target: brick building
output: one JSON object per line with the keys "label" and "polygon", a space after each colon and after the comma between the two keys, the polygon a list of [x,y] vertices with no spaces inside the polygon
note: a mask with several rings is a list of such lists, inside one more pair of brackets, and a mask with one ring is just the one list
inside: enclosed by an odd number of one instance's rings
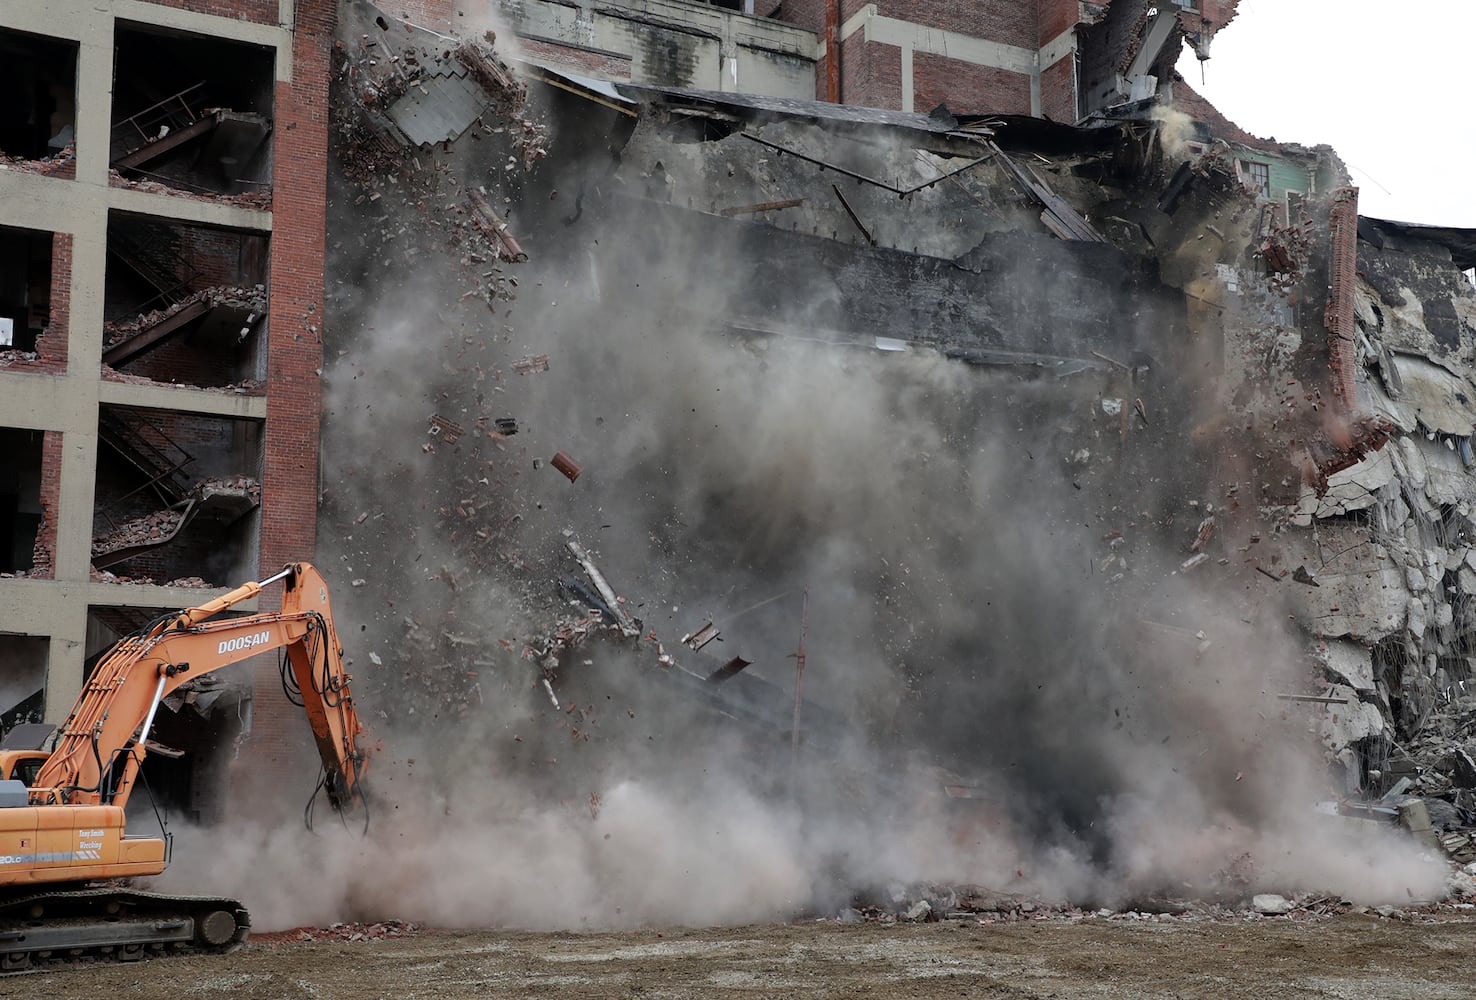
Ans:
{"label": "brick building", "polygon": [[[762,0],[632,0],[615,6],[538,0],[497,0],[494,11],[518,32],[528,59],[602,78],[677,87],[799,97],[894,110],[926,112],[941,104],[961,112],[1036,115],[1073,123],[1099,109],[1159,94],[1186,42],[1207,59],[1214,34],[1234,17],[1237,0],[973,0],[961,3],[944,0]],[[409,0],[385,5],[389,11],[437,30],[455,28],[465,5],[448,0]]]}
{"label": "brick building", "polygon": [[[8,104],[0,114],[0,659],[0,724],[38,716],[59,722],[78,693],[93,657],[162,610],[188,606],[314,553],[317,488],[328,82],[335,0],[58,0],[0,5],[0,64]],[[230,722],[182,711],[165,743],[213,746],[246,727],[252,699],[238,689]],[[269,748],[287,743],[272,738],[300,722],[272,709],[279,697],[275,662],[262,664],[251,733]],[[179,802],[199,776],[182,774]]]}
{"label": "brick building", "polygon": [[[942,103],[958,111],[1036,115],[1072,123],[1094,110],[1125,99],[1151,96],[1166,77],[1186,40],[1206,59],[1213,34],[1233,17],[1237,0],[1100,0],[977,0],[963,3],[946,0],[784,0],[774,15],[817,32],[823,40],[817,72],[818,98],[904,111],[927,111]],[[832,37],[839,48],[832,67]]]}

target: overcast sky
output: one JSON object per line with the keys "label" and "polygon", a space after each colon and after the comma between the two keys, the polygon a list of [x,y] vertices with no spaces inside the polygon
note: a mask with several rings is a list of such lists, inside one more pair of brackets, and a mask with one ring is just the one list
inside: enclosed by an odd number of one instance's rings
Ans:
{"label": "overcast sky", "polygon": [[1213,40],[1210,60],[1201,66],[1187,46],[1178,71],[1229,119],[1255,135],[1308,145],[1329,144],[1339,152],[1360,191],[1360,214],[1399,220],[1476,228],[1476,53],[1476,0],[1240,0],[1237,17]]}

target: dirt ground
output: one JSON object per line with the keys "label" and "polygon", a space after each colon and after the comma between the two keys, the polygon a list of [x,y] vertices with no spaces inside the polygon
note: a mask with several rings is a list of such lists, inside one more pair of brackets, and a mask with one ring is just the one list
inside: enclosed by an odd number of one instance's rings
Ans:
{"label": "dirt ground", "polygon": [[188,997],[305,998],[328,1000],[501,997],[621,998],[873,997],[924,1000],[962,997],[1063,998],[1211,997],[1458,998],[1476,996],[1476,922],[1409,923],[1372,916],[1347,915],[1305,922],[1277,918],[1243,922],[1034,921],[986,926],[973,921],[909,925],[814,923],[743,928],[595,933],[429,932],[375,941],[252,942],[231,956],[166,958],[131,964],[100,964],[0,978],[0,996],[169,1000]]}

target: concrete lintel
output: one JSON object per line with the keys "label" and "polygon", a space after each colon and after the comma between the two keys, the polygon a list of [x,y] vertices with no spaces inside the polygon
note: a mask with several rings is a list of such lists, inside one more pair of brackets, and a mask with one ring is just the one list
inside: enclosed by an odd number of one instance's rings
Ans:
{"label": "concrete lintel", "polygon": [[39,579],[22,579],[0,578],[0,619],[5,633],[21,635],[52,636],[66,636],[75,631],[75,615],[66,606],[85,598],[86,585],[80,582]]}
{"label": "concrete lintel", "polygon": [[195,388],[157,385],[146,385],[103,380],[98,383],[98,402],[114,405],[162,409],[237,419],[265,420],[267,412],[267,401],[264,396],[217,392]]}
{"label": "concrete lintel", "polygon": [[756,41],[763,40],[765,45],[792,45],[797,48],[804,48],[807,41],[813,42],[815,33],[784,22],[714,7],[707,3],[690,0],[618,0],[614,3],[598,3],[595,9],[618,17],[621,10],[636,10],[664,17],[674,21],[701,24],[707,30],[719,35],[734,32],[742,32]]}
{"label": "concrete lintel", "polygon": [[777,38],[765,35],[759,35],[736,29],[731,33],[735,45],[756,51],[765,52],[805,59],[817,59],[816,50],[820,42],[815,36],[807,34],[798,38],[787,36]]}
{"label": "concrete lintel", "polygon": [[[165,610],[177,610],[199,606],[230,591],[230,587],[204,588],[170,587],[153,585],[109,583],[93,581],[87,585],[87,600],[89,605],[96,606],[155,608]],[[258,598],[250,598],[232,606],[232,611],[255,612],[258,608]]]}
{"label": "concrete lintel", "polygon": [[96,414],[82,379],[60,375],[27,374],[21,369],[0,369],[0,426],[21,429],[96,432]]}
{"label": "concrete lintel", "polygon": [[0,224],[33,230],[74,233],[94,225],[101,208],[93,187],[63,179],[46,177],[20,170],[0,168]]}
{"label": "concrete lintel", "polygon": [[152,216],[168,220],[242,230],[270,231],[272,227],[272,213],[213,201],[179,197],[124,188],[109,188],[108,197],[109,207],[121,211]]}
{"label": "concrete lintel", "polygon": [[275,49],[275,79],[280,82],[290,82],[292,78],[292,32],[290,24],[263,24],[161,5],[143,0],[112,0],[113,13],[122,20],[237,41]]}
{"label": "concrete lintel", "polygon": [[55,38],[66,38],[76,41],[87,35],[96,25],[97,3],[90,0],[51,0],[46,3],[11,3],[0,5],[0,26]]}
{"label": "concrete lintel", "polygon": [[44,697],[44,719],[55,724],[61,722],[76,699],[82,684],[82,649],[86,636],[86,588],[84,583],[52,580],[0,579],[0,621],[7,633],[49,637],[49,645]]}

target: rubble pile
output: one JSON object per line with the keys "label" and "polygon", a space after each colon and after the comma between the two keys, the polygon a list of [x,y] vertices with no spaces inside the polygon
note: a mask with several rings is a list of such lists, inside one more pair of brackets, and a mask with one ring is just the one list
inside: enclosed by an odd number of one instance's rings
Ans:
{"label": "rubble pile", "polygon": [[138,385],[177,387],[183,386],[192,390],[224,394],[247,395],[257,395],[262,393],[265,387],[265,381],[256,379],[244,379],[221,386],[195,386],[177,382],[165,382],[147,377],[120,371],[104,363],[101,369],[101,377],[108,381]]}
{"label": "rubble pile", "polygon": [[94,557],[117,551],[122,549],[166,540],[176,532],[186,517],[186,511],[182,508],[172,508],[154,512],[119,525],[110,532],[93,538],[91,548]]}
{"label": "rubble pile", "polygon": [[75,143],[68,143],[63,149],[47,157],[29,160],[0,153],[0,169],[14,170],[46,176],[73,177],[75,172]]}
{"label": "rubble pile", "polygon": [[233,194],[193,191],[157,180],[125,178],[117,169],[109,169],[109,184],[113,187],[158,194],[195,201],[210,202],[269,212],[272,206],[273,196],[270,187]]}
{"label": "rubble pile", "polygon": [[258,284],[249,289],[233,286],[217,286],[201,289],[164,308],[153,310],[126,321],[104,323],[104,348],[110,348],[167,319],[180,311],[198,303],[204,303],[210,306],[230,306],[258,314],[266,313],[267,295],[265,285]]}
{"label": "rubble pile", "polygon": [[89,580],[93,582],[141,585],[154,585],[158,582],[154,578],[146,577],[137,577],[116,574],[105,570],[100,571],[93,567],[89,567]]}
{"label": "rubble pile", "polygon": [[[261,489],[259,479],[239,474],[238,476],[201,479],[192,485],[186,499],[170,507],[130,519],[93,538],[91,551],[94,561],[111,554],[114,558],[104,561],[104,565],[122,565],[141,553],[168,544],[191,524],[214,509],[227,508],[229,520],[234,520],[242,511],[260,505]],[[158,582],[157,577],[118,574],[90,566],[90,579],[100,582],[152,585]],[[189,575],[167,580],[165,587],[208,588],[218,586],[197,575]]]}
{"label": "rubble pile", "polygon": [[1396,743],[1383,762],[1379,784],[1389,789],[1380,800],[1396,807],[1413,799],[1422,802],[1430,831],[1448,856],[1455,862],[1468,865],[1476,860],[1476,694],[1460,694],[1444,705],[1431,711],[1420,730],[1403,743]]}
{"label": "rubble pile", "polygon": [[411,936],[420,932],[421,928],[415,923],[396,920],[388,920],[372,923],[334,923],[326,927],[300,927],[285,931],[251,935],[251,942],[274,945],[314,941],[335,941],[356,943]]}
{"label": "rubble pile", "polygon": [[39,353],[32,351],[22,351],[11,349],[0,349],[0,368],[8,368],[20,364],[30,363],[39,360]]}
{"label": "rubble pile", "polygon": [[1115,907],[1081,907],[1062,900],[1047,900],[1019,893],[993,891],[977,886],[892,887],[885,902],[872,896],[859,896],[832,918],[838,923],[874,923],[970,921],[983,925],[1023,922],[1078,921],[1096,919],[1117,922],[1203,922],[1230,923],[1277,919],[1302,923],[1342,915],[1366,915],[1405,922],[1424,923],[1471,919],[1476,905],[1468,900],[1476,894],[1475,866],[1468,866],[1452,876],[1448,901],[1412,901],[1406,905],[1363,906],[1341,896],[1307,892],[1290,897],[1266,892],[1228,902],[1207,901],[1201,898],[1166,898],[1137,900]]}
{"label": "rubble pile", "polygon": [[221,491],[243,492],[255,502],[260,502],[261,490],[260,481],[254,477],[242,475],[232,477],[216,478],[206,478],[198,481],[192,489],[192,496],[200,497],[210,492]]}

